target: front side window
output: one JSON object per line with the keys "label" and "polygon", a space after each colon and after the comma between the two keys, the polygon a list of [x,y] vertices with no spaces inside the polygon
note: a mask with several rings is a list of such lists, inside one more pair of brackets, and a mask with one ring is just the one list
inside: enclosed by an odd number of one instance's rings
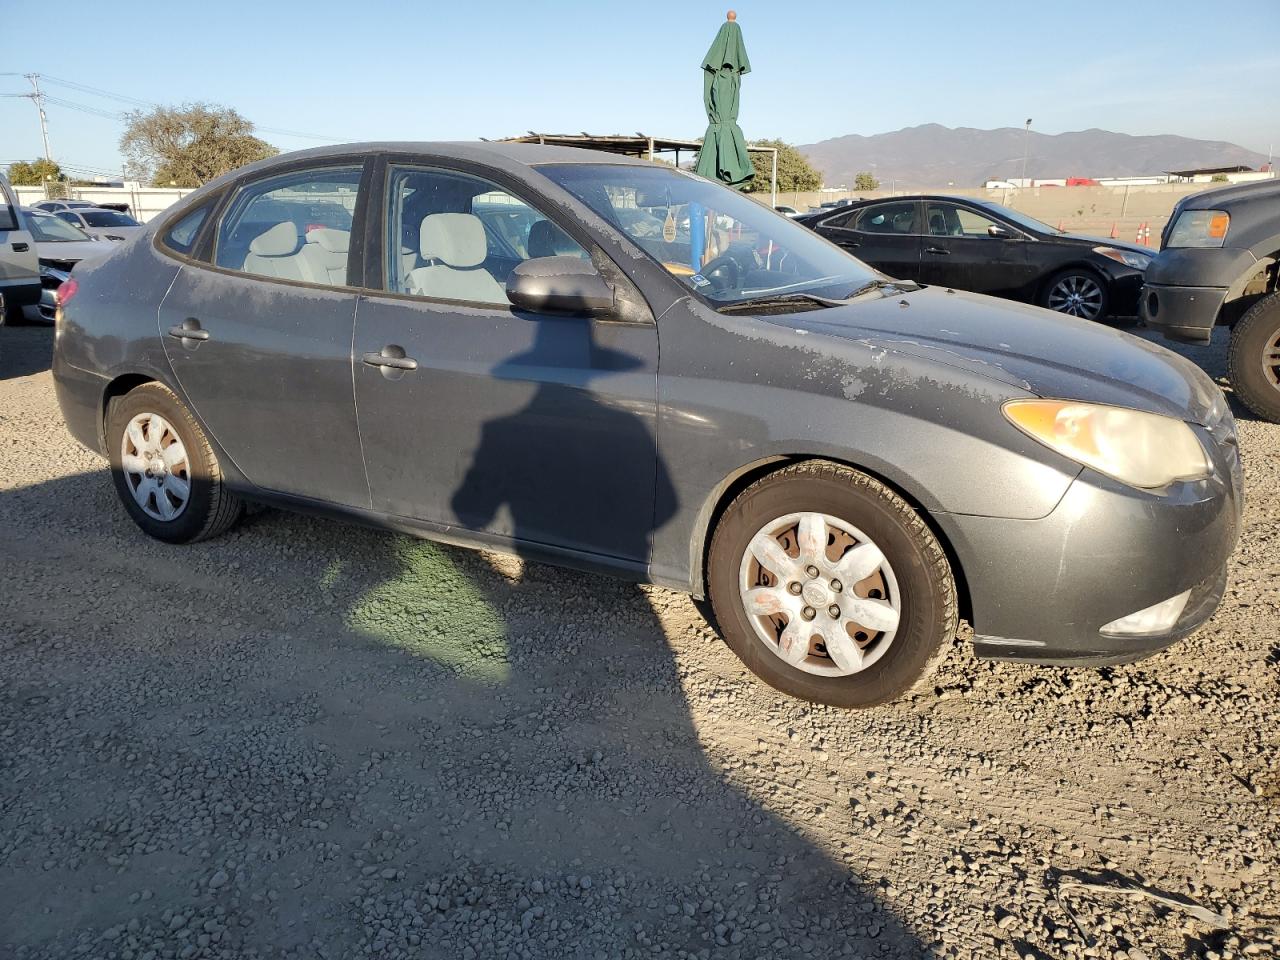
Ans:
{"label": "front side window", "polygon": [[930,235],[989,239],[992,235],[988,232],[990,227],[999,225],[996,221],[967,208],[953,204],[930,202],[926,208]]}
{"label": "front side window", "polygon": [[64,210],[56,213],[56,216],[69,223],[70,223],[80,227],[82,222],[77,214],[68,210]]}
{"label": "front side window", "polygon": [[362,168],[354,165],[294,172],[246,184],[238,191],[218,225],[215,260],[217,266],[265,277],[334,286],[346,285],[348,252]]}
{"label": "front side window", "polygon": [[919,233],[916,217],[916,204],[913,200],[905,202],[888,202],[870,206],[859,212],[854,228],[861,232],[869,233],[910,235]]}
{"label": "front side window", "polygon": [[789,293],[814,293],[823,296],[844,297],[876,276],[869,268],[811,231],[737,191],[679,170],[655,164],[544,164],[537,169],[612,224],[689,289],[718,304]]}
{"label": "front side window", "polygon": [[512,269],[527,259],[566,255],[589,260],[589,253],[543,213],[489,180],[455,171],[392,166],[389,175],[385,288],[389,291],[431,298],[499,305],[507,305],[505,285]]}

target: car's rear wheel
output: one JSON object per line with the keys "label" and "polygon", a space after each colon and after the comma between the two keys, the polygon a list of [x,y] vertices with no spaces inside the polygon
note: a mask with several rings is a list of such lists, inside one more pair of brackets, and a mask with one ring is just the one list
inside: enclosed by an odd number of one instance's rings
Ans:
{"label": "car's rear wheel", "polygon": [[181,401],[164,385],[152,381],[113,401],[108,413],[107,438],[112,475],[119,497],[132,518],[147,534],[169,543],[187,543],[214,537],[228,530],[242,514],[243,503],[224,483],[218,461],[202,429]]}
{"label": "car's rear wheel", "polygon": [[1040,304],[1048,309],[1089,320],[1098,320],[1106,317],[1109,306],[1109,296],[1106,285],[1098,274],[1083,268],[1068,268],[1051,277],[1044,289]]}
{"label": "car's rear wheel", "polygon": [[842,707],[870,707],[896,698],[925,681],[945,655],[958,626],[956,588],[945,553],[933,533],[911,506],[886,486],[858,471],[826,461],[806,461],[769,474],[736,497],[718,521],[709,554],[708,585],[715,617],[727,643],[764,682],[792,696]]}
{"label": "car's rear wheel", "polygon": [[1273,422],[1280,422],[1280,291],[1269,295],[1258,301],[1242,316],[1233,329],[1228,357],[1230,380],[1235,393],[1247,407],[1259,416]]}

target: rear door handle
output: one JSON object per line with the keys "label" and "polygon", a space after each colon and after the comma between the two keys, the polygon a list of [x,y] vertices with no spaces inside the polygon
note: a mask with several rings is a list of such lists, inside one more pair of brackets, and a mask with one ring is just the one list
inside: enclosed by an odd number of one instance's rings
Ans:
{"label": "rear door handle", "polygon": [[379,353],[368,352],[363,355],[363,362],[371,366],[394,369],[404,371],[414,371],[419,367],[416,359],[404,356],[403,348],[396,346],[387,346]]}
{"label": "rear door handle", "polygon": [[199,321],[194,318],[188,318],[180,324],[171,327],[168,332],[169,337],[181,340],[200,341],[206,341],[210,339],[210,335],[208,331],[201,328]]}
{"label": "rear door handle", "polygon": [[931,246],[924,249],[926,253],[937,255],[949,255],[950,251],[944,248]]}
{"label": "rear door handle", "polygon": [[21,253],[29,251],[29,244],[24,242],[15,242],[11,245],[13,251]]}

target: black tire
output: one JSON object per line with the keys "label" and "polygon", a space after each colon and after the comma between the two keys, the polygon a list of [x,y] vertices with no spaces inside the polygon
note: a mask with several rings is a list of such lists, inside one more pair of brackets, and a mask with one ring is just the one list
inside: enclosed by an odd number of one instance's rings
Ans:
{"label": "black tire", "polygon": [[[946,555],[932,531],[906,501],[880,482],[851,468],[817,459],[785,467],[757,481],[736,497],[720,518],[713,536],[708,559],[708,590],[718,626],[727,643],[753,673],[775,689],[806,700],[846,708],[865,708],[891,701],[926,683],[949,649],[957,631],[957,591]],[[881,658],[860,671],[844,676],[820,676],[788,664],[757,634],[742,601],[739,580],[744,555],[754,535],[773,519],[804,511],[821,512],[854,526],[878,545],[894,571],[903,605],[898,630]]]}
{"label": "black tire", "polygon": [[1239,320],[1232,331],[1228,357],[1229,376],[1234,392],[1250,410],[1265,420],[1280,423],[1280,291],[1258,300]]}
{"label": "black tire", "polygon": [[[1038,303],[1047,309],[1088,320],[1099,321],[1106,319],[1110,314],[1111,299],[1108,283],[1099,273],[1084,267],[1071,267],[1054,274],[1044,285]],[[1096,288],[1100,298],[1099,305],[1095,314],[1087,316],[1051,305],[1055,298],[1055,292],[1059,286],[1074,280],[1080,283],[1086,282]]]}
{"label": "black tire", "polygon": [[[170,543],[190,543],[215,537],[227,531],[243,514],[243,502],[226,486],[216,457],[202,429],[185,406],[171,390],[157,382],[149,382],[112,401],[108,412],[106,437],[113,480],[118,494],[127,511],[141,529],[154,538]],[[124,433],[133,418],[144,413],[157,414],[169,423],[187,451],[189,492],[185,506],[175,518],[167,521],[148,515],[133,497],[122,466]]]}

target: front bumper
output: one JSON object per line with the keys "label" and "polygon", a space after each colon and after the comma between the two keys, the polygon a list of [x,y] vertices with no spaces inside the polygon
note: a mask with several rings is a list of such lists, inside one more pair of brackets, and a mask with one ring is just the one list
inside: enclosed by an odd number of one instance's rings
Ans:
{"label": "front bumper", "polygon": [[[1212,615],[1224,591],[1226,565],[1237,541],[1243,507],[1243,486],[1233,432],[1228,440],[1211,441],[1216,473],[1204,480],[1176,485],[1162,496],[1140,491],[1085,469],[1049,516],[1033,521],[942,514],[935,517],[955,550],[970,600],[975,651],[983,657],[1062,664],[1106,664],[1139,659],[1190,634]],[[1189,590],[1193,591],[1182,614],[1170,630],[1157,635],[1115,636],[1100,633],[1101,626]]]}
{"label": "front bumper", "polygon": [[1110,315],[1118,317],[1131,317],[1137,315],[1143,283],[1143,271],[1124,269],[1113,274],[1109,287],[1110,302],[1109,307]]}
{"label": "front bumper", "polygon": [[1147,283],[1143,288],[1139,304],[1141,318],[1146,325],[1170,339],[1202,343],[1209,342],[1227,292],[1226,287],[1203,287],[1177,286]]}

